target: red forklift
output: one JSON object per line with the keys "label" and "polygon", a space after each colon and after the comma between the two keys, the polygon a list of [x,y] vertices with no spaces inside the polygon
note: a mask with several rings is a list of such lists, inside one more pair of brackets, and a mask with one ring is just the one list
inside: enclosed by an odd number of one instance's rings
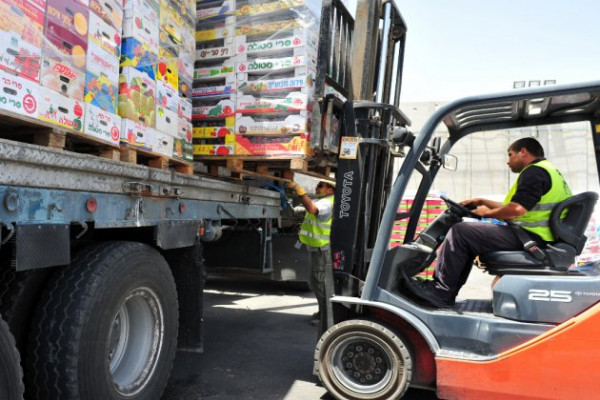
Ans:
{"label": "red forklift", "polygon": [[[376,102],[357,101],[344,103],[342,129],[331,240],[333,266],[334,296],[330,299],[331,313],[326,332],[319,339],[315,353],[315,372],[329,393],[337,399],[386,400],[402,398],[409,387],[432,389],[440,399],[468,400],[519,399],[599,399],[600,381],[593,378],[600,358],[600,268],[573,268],[575,257],[581,253],[586,241],[584,233],[598,198],[595,192],[578,193],[554,207],[549,224],[557,241],[547,246],[542,260],[525,250],[496,252],[479,255],[479,262],[486,272],[499,278],[491,290],[490,299],[462,299],[451,308],[437,309],[423,305],[410,296],[403,282],[430,266],[448,230],[460,220],[478,217],[452,199],[443,198],[448,208],[421,232],[417,233],[420,215],[440,169],[456,170],[456,158],[451,155],[452,147],[471,134],[496,135],[509,129],[543,126],[583,121],[589,121],[596,160],[596,168],[600,173],[600,81],[562,86],[550,86],[465,98],[440,107],[415,135],[410,130],[410,122],[397,107]],[[396,221],[406,221],[406,234],[401,246],[390,247],[390,238]],[[411,176],[419,183],[408,211],[398,212],[401,201],[407,197]],[[396,158],[404,158],[394,178],[392,164]],[[445,126],[447,133],[441,137],[434,137],[437,126]],[[560,128],[548,133],[562,135]]]}

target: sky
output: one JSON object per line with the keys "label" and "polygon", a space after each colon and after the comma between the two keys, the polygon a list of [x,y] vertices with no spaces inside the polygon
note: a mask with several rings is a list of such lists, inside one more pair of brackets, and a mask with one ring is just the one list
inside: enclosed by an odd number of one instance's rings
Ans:
{"label": "sky", "polygon": [[407,35],[401,101],[438,101],[451,100],[469,95],[512,90],[514,81],[555,80],[560,84],[596,80],[600,80],[600,0],[395,0],[408,28]]}

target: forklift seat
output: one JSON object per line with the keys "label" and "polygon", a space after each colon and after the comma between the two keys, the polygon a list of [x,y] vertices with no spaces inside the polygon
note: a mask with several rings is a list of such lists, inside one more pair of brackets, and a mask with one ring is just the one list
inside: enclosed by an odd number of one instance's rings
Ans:
{"label": "forklift seat", "polygon": [[[552,210],[549,220],[549,225],[555,241],[547,244],[543,251],[544,257],[536,257],[526,250],[514,251],[499,251],[483,254],[479,256],[480,261],[491,275],[519,274],[534,275],[563,275],[568,273],[570,267],[574,262],[575,256],[581,254],[587,239],[584,234],[592,214],[595,205],[598,199],[598,194],[594,192],[583,192],[567,199],[556,205]],[[561,219],[561,215],[567,210],[566,216]]]}

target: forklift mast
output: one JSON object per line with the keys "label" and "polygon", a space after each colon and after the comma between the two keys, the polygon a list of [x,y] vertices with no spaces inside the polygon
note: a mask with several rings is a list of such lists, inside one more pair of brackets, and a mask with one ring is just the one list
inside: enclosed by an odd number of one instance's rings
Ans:
{"label": "forklift mast", "polygon": [[393,140],[394,134],[402,133],[410,123],[409,119],[396,107],[399,103],[402,75],[402,69],[406,35],[406,25],[394,2],[358,0],[356,21],[368,21],[355,26],[352,54],[352,71],[362,72],[351,76],[352,100],[344,103],[338,102],[336,111],[341,121],[341,139],[336,178],[336,188],[331,239],[331,246],[336,294],[356,294],[359,281],[364,280],[387,198],[392,185],[393,162],[397,154]]}

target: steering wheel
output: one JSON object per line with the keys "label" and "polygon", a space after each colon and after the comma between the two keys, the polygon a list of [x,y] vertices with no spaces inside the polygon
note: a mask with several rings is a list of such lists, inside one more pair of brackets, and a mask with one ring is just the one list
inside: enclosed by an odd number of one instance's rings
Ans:
{"label": "steering wheel", "polygon": [[465,206],[452,200],[445,196],[439,196],[445,202],[449,209],[457,215],[461,217],[469,217],[479,219],[483,218],[471,211],[477,207],[473,205]]}

